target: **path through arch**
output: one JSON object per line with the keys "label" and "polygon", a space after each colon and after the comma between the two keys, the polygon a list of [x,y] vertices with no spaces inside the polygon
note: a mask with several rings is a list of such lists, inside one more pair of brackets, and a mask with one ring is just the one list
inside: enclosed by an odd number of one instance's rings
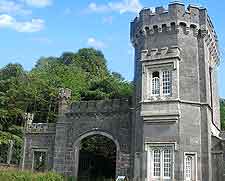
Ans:
{"label": "path through arch", "polygon": [[101,179],[115,179],[116,175],[116,169],[117,147],[113,140],[105,136],[98,134],[94,134],[83,138],[80,142],[79,151],[79,157],[78,176],[79,180],[86,180],[93,181]]}

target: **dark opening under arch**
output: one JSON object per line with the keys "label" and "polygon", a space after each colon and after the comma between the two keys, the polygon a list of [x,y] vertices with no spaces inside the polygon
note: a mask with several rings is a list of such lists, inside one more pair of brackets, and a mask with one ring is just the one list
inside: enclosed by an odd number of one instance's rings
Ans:
{"label": "dark opening under arch", "polygon": [[93,181],[101,179],[111,179],[109,178],[115,179],[116,175],[116,156],[117,150],[116,145],[113,140],[105,136],[96,134],[97,135],[94,135],[88,136],[82,139],[80,143],[79,158],[78,176],[78,180],[88,180]]}

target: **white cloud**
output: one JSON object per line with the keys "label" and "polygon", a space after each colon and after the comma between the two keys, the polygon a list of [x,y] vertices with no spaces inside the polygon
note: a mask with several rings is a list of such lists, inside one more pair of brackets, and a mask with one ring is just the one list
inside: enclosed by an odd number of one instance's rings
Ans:
{"label": "white cloud", "polygon": [[23,0],[27,5],[35,7],[40,8],[52,5],[52,0]]}
{"label": "white cloud", "polygon": [[88,9],[92,11],[93,12],[105,12],[110,11],[110,8],[106,5],[98,5],[95,3],[90,3],[88,7]]}
{"label": "white cloud", "polygon": [[0,0],[0,13],[4,13],[18,15],[28,15],[32,13],[32,11],[27,9],[25,9],[23,5],[15,2],[13,1],[4,0]]}
{"label": "white cloud", "polygon": [[124,1],[116,2],[110,2],[107,4],[103,4],[97,5],[97,4],[92,2],[92,3],[89,4],[88,9],[92,12],[104,12],[115,11],[120,13],[121,14],[128,12],[136,13],[140,11],[142,7],[141,2],[140,4],[139,0],[122,0]]}
{"label": "white cloud", "polygon": [[89,37],[91,38],[88,38],[87,42],[88,46],[95,47],[93,48],[100,49],[105,48],[105,44],[101,41],[97,40],[93,37]]}
{"label": "white cloud", "polygon": [[44,20],[40,19],[33,19],[30,21],[18,21],[13,17],[9,15],[5,14],[1,15],[0,16],[0,28],[9,28],[17,31],[18,32],[36,32],[41,31],[44,27]]}

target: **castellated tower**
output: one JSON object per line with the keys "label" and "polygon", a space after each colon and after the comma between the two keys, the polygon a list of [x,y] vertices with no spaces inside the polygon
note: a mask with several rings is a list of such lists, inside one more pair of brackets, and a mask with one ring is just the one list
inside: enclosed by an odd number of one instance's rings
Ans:
{"label": "castellated tower", "polygon": [[204,181],[222,181],[222,166],[218,165],[219,161],[223,160],[223,156],[216,154],[220,140],[220,131],[219,102],[217,90],[217,79],[216,75],[219,58],[217,38],[214,28],[205,8],[201,8],[190,5],[186,10],[184,4],[175,2],[168,5],[168,11],[161,7],[157,7],[153,13],[150,9],[143,9],[131,24],[131,41],[135,49],[135,74],[134,78],[135,86],[135,96],[134,100],[135,104],[133,124],[133,137],[132,148],[134,157],[133,162],[133,177],[137,180],[149,180]]}

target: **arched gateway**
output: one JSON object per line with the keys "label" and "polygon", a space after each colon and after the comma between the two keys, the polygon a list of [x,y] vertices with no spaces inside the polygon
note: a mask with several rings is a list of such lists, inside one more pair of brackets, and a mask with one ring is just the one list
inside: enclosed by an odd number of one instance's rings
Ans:
{"label": "arched gateway", "polygon": [[96,131],[91,131],[86,133],[82,135],[76,140],[74,144],[75,154],[75,165],[79,167],[75,167],[75,177],[82,179],[90,180],[94,180],[101,177],[108,179],[112,179],[116,177],[116,170],[118,170],[120,161],[120,147],[119,142],[108,133],[101,131],[100,131],[94,130]]}

